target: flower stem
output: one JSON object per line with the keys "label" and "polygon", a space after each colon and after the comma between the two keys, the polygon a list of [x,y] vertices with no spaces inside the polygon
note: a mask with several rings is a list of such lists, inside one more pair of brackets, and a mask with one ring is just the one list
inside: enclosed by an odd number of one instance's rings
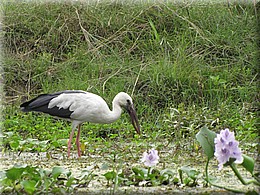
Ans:
{"label": "flower stem", "polygon": [[242,184],[247,185],[252,183],[256,185],[260,186],[260,182],[259,182],[255,180],[246,181],[244,180],[239,172],[236,167],[234,163],[231,163],[230,166],[232,170],[233,170],[235,174],[241,182]]}
{"label": "flower stem", "polygon": [[241,182],[242,184],[247,185],[247,183],[243,178],[237,169],[234,163],[231,163],[230,166],[232,170],[233,170],[235,174]]}
{"label": "flower stem", "polygon": [[[208,171],[208,167],[210,159],[209,157],[206,163],[205,171],[206,177],[205,179],[207,183],[208,185],[208,183],[213,186],[224,189],[230,191],[237,193],[244,193],[243,191],[222,186],[219,185],[214,182],[212,182],[209,178]],[[242,184],[247,185],[252,183],[256,185],[260,186],[260,182],[259,182],[256,180],[245,181],[237,169],[234,163],[231,163],[230,166],[232,170],[233,170],[235,174],[241,182]]]}
{"label": "flower stem", "polygon": [[151,167],[148,167],[148,171],[147,176],[149,177],[151,171]]}
{"label": "flower stem", "polygon": [[207,184],[206,184],[207,186],[209,182],[208,173],[208,167],[210,159],[209,157],[206,163],[205,171],[206,175],[206,180]]}
{"label": "flower stem", "polygon": [[255,180],[251,180],[246,183],[248,184],[252,184],[250,183],[260,186],[260,182],[259,182]]}
{"label": "flower stem", "polygon": [[231,191],[235,193],[245,193],[243,191],[239,190],[226,187],[222,186],[219,185],[214,183],[209,180],[208,179],[208,183],[213,186],[224,189],[230,191]]}

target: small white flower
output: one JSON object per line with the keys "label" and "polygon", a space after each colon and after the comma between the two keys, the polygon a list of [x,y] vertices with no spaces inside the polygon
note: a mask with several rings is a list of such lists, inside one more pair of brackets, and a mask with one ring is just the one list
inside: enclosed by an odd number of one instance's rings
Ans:
{"label": "small white flower", "polygon": [[154,149],[150,149],[152,150],[149,150],[149,153],[145,152],[143,154],[143,158],[142,156],[141,163],[142,161],[145,165],[146,166],[151,167],[156,165],[159,161],[158,151]]}

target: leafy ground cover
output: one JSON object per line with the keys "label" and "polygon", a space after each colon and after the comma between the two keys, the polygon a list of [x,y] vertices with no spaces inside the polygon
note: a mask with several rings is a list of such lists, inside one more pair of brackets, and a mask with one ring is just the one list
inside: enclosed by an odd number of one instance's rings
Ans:
{"label": "leafy ground cover", "polygon": [[[257,110],[259,105],[258,80],[258,40],[257,36],[258,6],[251,3],[234,3],[226,2],[216,4],[206,3],[139,3],[133,4],[126,2],[81,3],[11,2],[3,4],[3,60],[4,84],[1,110],[4,118],[1,122],[1,157],[2,165],[1,180],[4,180],[4,192],[48,193],[79,192],[86,189],[93,193],[98,188],[110,193],[121,192],[127,187],[131,188],[130,193],[138,186],[145,191],[152,193],[153,187],[157,186],[154,193],[172,192],[176,190],[195,192],[200,188],[205,194],[209,190],[219,192],[214,188],[205,188],[204,167],[198,166],[207,162],[202,156],[202,150],[195,138],[201,127],[206,126],[217,133],[226,127],[234,131],[243,151],[257,159],[257,151],[259,147],[258,121]],[[81,89],[99,94],[109,103],[119,91],[125,91],[132,95],[141,125],[142,135],[136,135],[125,114],[120,120],[110,125],[84,124],[81,139],[83,155],[83,159],[66,159],[67,140],[71,128],[69,123],[36,113],[20,113],[19,108],[20,103],[41,93],[52,92],[65,89]],[[159,152],[161,159],[151,178],[147,174],[147,170],[140,162],[142,152],[155,147]],[[225,168],[223,181],[239,187],[230,172]],[[209,168],[213,175],[220,177],[215,164]],[[12,167],[16,163],[21,165]]]}

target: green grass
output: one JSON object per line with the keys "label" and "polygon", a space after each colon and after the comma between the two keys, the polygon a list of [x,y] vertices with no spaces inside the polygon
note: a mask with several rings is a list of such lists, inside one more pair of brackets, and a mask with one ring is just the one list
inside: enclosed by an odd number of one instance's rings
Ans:
{"label": "green grass", "polygon": [[[89,5],[77,3],[29,3],[4,3],[4,18],[3,22],[4,38],[4,71],[5,83],[4,87],[5,95],[5,118],[3,132],[14,132],[23,139],[28,137],[43,140],[63,139],[68,137],[71,128],[68,123],[53,119],[48,116],[30,113],[26,114],[20,112],[18,106],[22,102],[39,94],[68,89],[81,89],[96,93],[104,97],[107,102],[111,102],[114,96],[121,91],[125,91],[132,95],[136,106],[142,127],[142,137],[134,137],[143,140],[154,141],[158,138],[179,142],[183,139],[189,137],[193,139],[201,126],[205,124],[216,131],[228,127],[236,132],[238,139],[245,143],[250,142],[257,142],[257,109],[259,96],[257,88],[258,84],[257,41],[256,27],[257,23],[256,9],[253,5],[233,3],[211,4],[140,4],[130,5],[118,2],[94,3]],[[112,125],[98,125],[88,124],[84,126],[83,136],[86,141],[97,140],[99,136],[113,140],[116,135],[124,139],[133,139],[133,129],[125,115],[120,120]]]}

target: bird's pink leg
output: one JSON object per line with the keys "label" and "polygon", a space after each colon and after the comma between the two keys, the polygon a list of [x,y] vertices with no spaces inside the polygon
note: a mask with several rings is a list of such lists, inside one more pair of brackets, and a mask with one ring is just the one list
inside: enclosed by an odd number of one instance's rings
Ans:
{"label": "bird's pink leg", "polygon": [[80,144],[79,140],[80,136],[80,126],[82,125],[78,125],[78,131],[76,139],[77,150],[78,152],[78,157],[81,157]]}
{"label": "bird's pink leg", "polygon": [[67,150],[68,159],[70,157],[70,153],[72,138],[73,140],[74,130],[76,129],[73,128],[71,133],[70,136],[68,143],[68,152]]}

